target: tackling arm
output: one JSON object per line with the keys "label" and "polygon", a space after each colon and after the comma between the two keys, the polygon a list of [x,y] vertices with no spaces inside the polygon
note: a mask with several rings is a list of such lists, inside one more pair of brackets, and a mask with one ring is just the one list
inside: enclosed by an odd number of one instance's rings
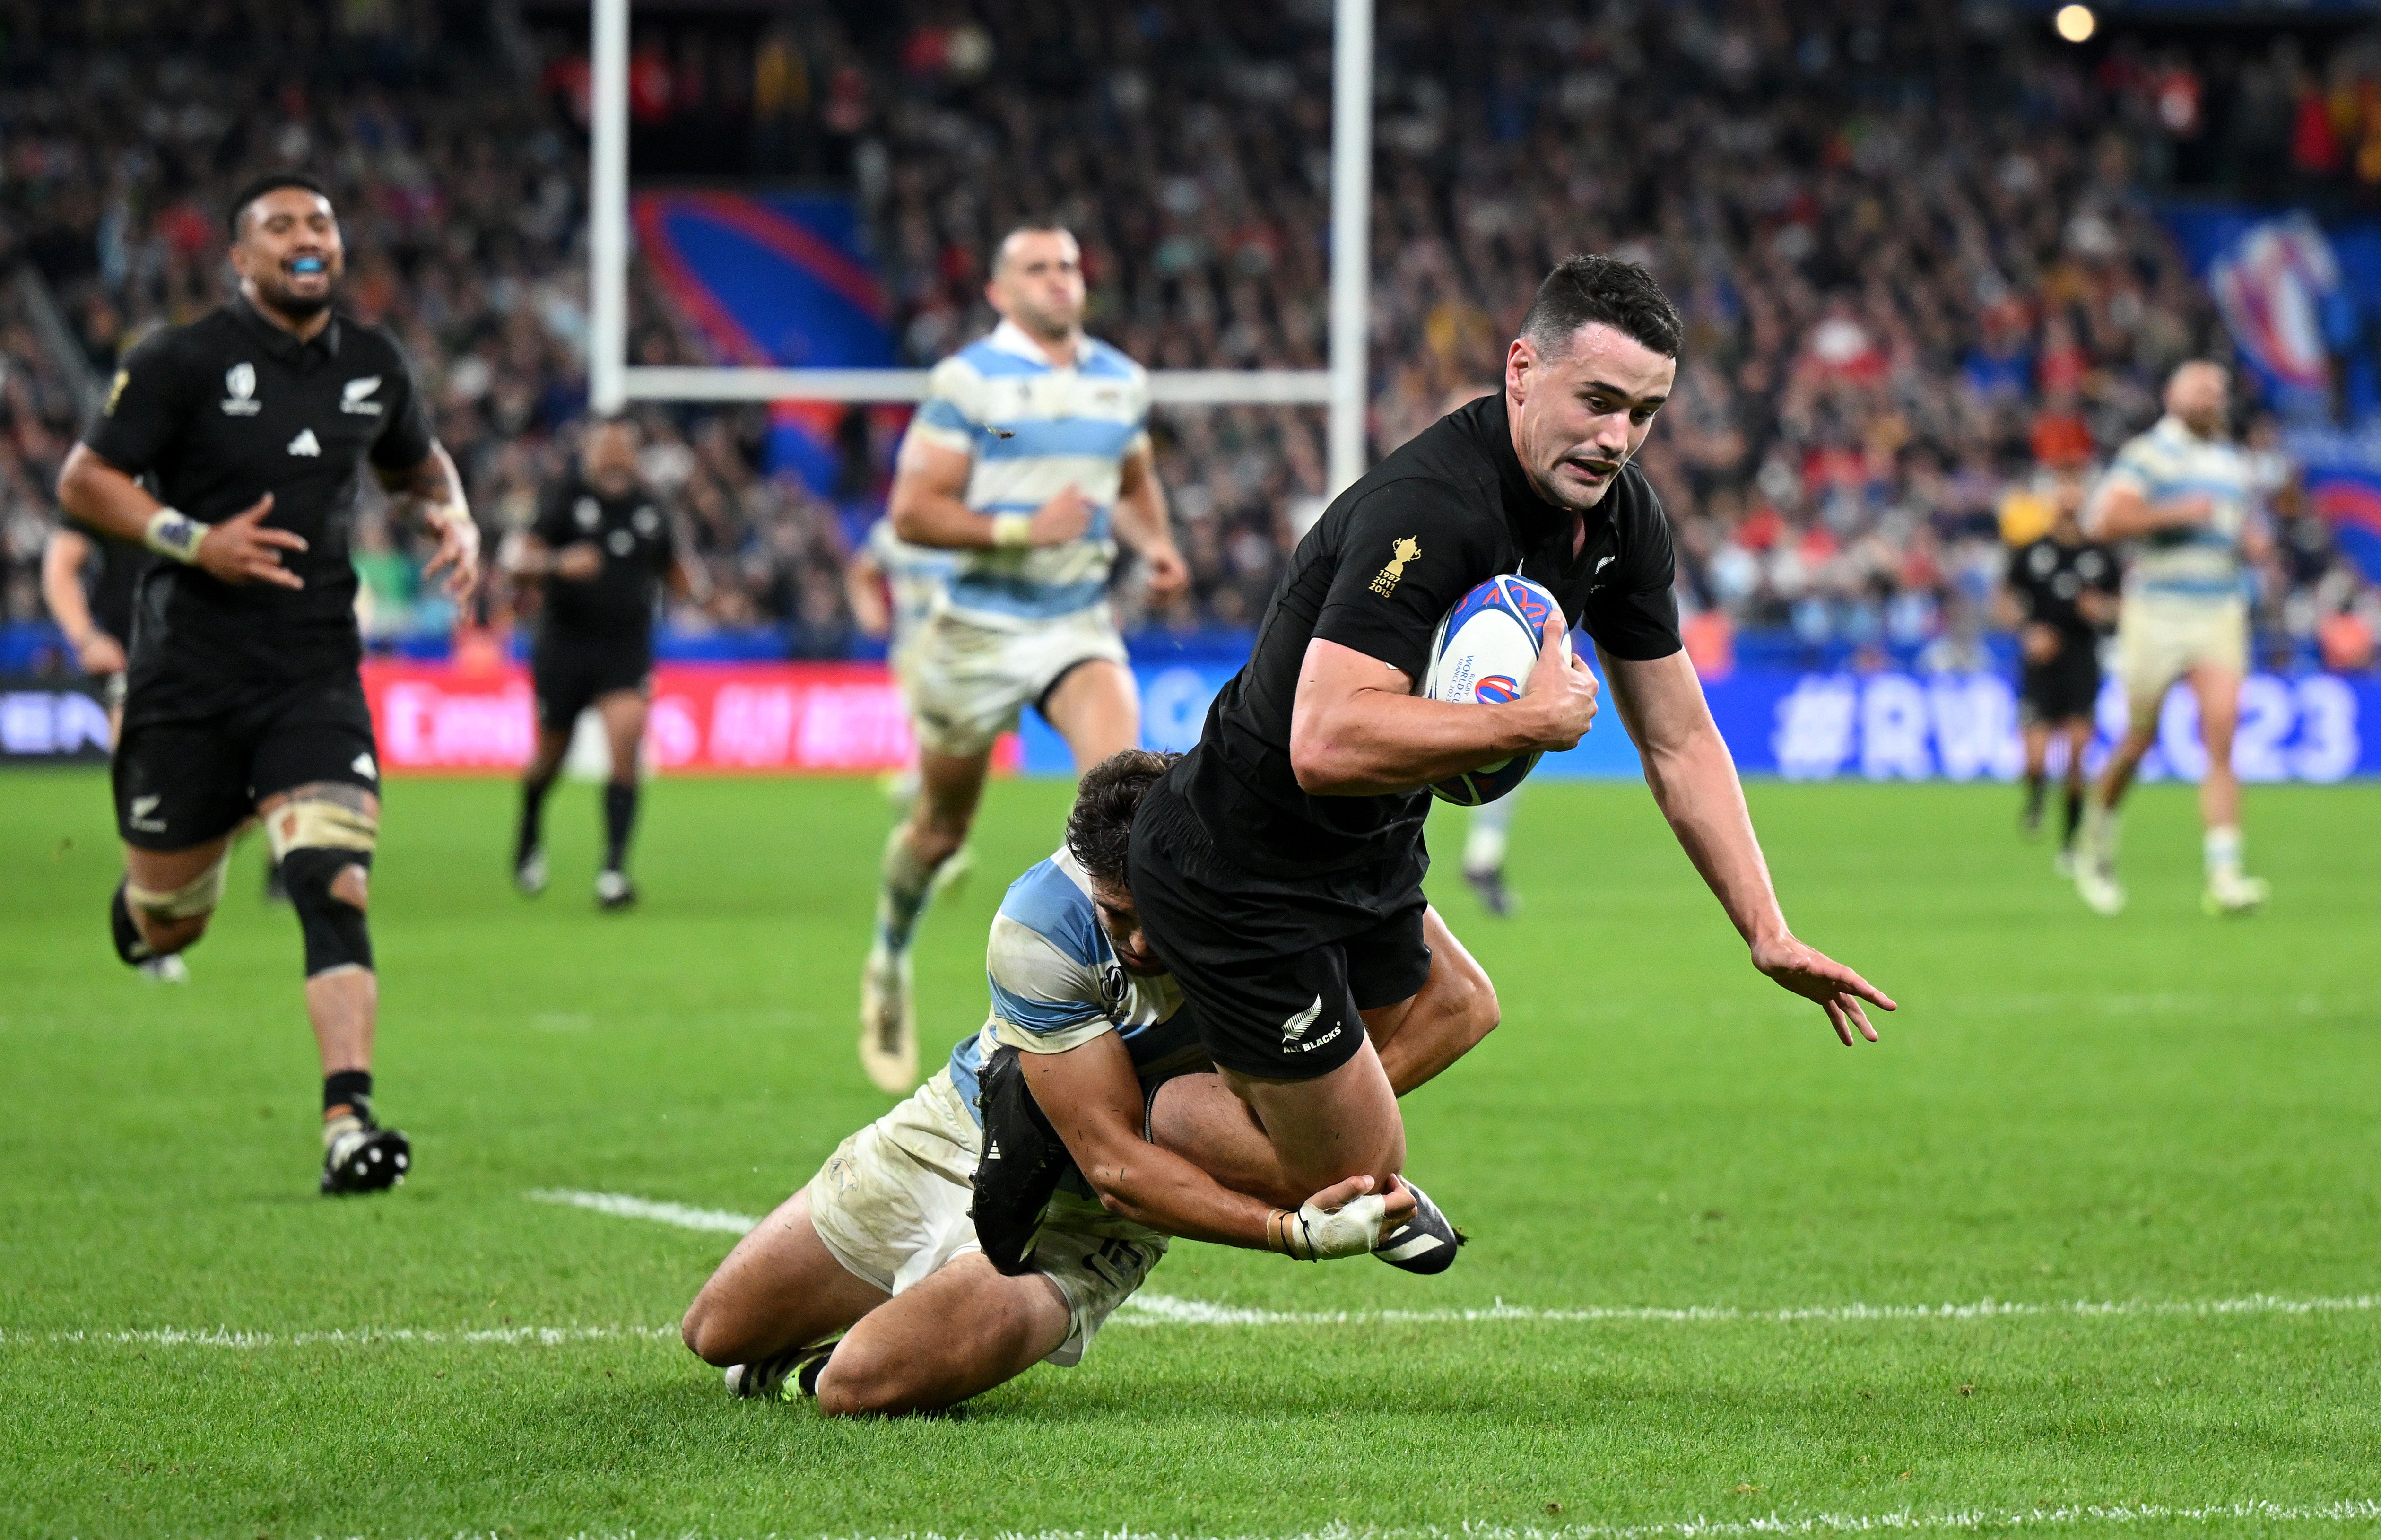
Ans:
{"label": "tackling arm", "polygon": [[[1259,1200],[1226,1189],[1191,1162],[1147,1142],[1142,1131],[1144,1099],[1128,1051],[1116,1033],[1107,1032],[1062,1053],[1021,1055],[1028,1088],[1107,1210],[1166,1234],[1248,1249],[1281,1251],[1282,1212]],[[1300,1213],[1323,1245],[1319,1256],[1354,1255],[1365,1251],[1402,1216],[1365,1192],[1370,1177],[1345,1181],[1311,1199]],[[1400,1206],[1410,1215],[1412,1202],[1399,1190]]]}
{"label": "tackling arm", "polygon": [[1894,1002],[1855,973],[1796,939],[1788,928],[1756,837],[1730,752],[1715,724],[1691,662],[1683,651],[1653,661],[1624,660],[1598,650],[1621,718],[1641,752],[1648,785],[1685,852],[1749,946],[1754,966],[1779,984],[1819,1004],[1845,1045],[1852,1044],[1854,1028],[1871,1042],[1877,1038],[1862,1007],[1863,1000],[1894,1010]]}

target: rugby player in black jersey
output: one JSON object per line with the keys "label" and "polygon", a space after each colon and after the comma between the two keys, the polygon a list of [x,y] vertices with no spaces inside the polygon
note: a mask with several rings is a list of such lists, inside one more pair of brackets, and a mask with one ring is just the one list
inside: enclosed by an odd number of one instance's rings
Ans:
{"label": "rugby player in black jersey", "polygon": [[662,500],[638,479],[639,430],[629,419],[592,422],[583,434],[577,468],[548,489],[532,527],[508,544],[504,564],[519,579],[543,582],[543,608],[531,664],[539,731],[533,758],[525,770],[514,868],[516,884],[525,895],[541,893],[548,881],[541,835],[543,801],[567,756],[577,718],[592,704],[604,726],[611,772],[604,794],[606,853],[594,887],[599,907],[617,911],[633,905],[637,895],[624,870],[639,800],[638,753],[646,723],[653,660],[652,629],[662,583],[676,570],[690,590],[697,585],[692,568],[679,565],[670,515]]}
{"label": "rugby player in black jersey", "polygon": [[201,937],[222,892],[228,836],[251,814],[261,815],[303,935],[306,1008],[322,1054],[325,1193],[380,1190],[402,1179],[412,1160],[405,1136],[375,1124],[371,1097],[377,995],[366,912],[380,807],[372,728],[358,673],[357,581],[347,545],[360,471],[368,464],[401,510],[419,516],[438,544],[426,568],[459,597],[477,581],[478,539],[453,462],[433,438],[407,360],[385,332],[335,315],[330,307],[345,258],[331,201],[310,177],[278,174],[249,184],[229,209],[237,298],[194,324],[160,330],[128,355],[98,417],[60,471],[60,504],[86,527],[145,544],[163,557],[140,581],[114,787],[128,870],[110,904],[113,941],[127,963],[180,952]]}
{"label": "rugby player in black jersey", "polygon": [[2091,742],[2101,684],[2100,641],[2118,615],[2121,571],[2114,548],[2087,539],[2079,522],[2089,483],[2081,469],[2059,471],[2050,492],[2057,518],[2049,532],[2011,552],[2004,593],[2005,617],[2018,629],[2022,664],[2020,701],[2026,793],[2021,825],[2029,837],[2040,829],[2046,794],[2048,748],[2055,735],[2066,744],[2064,814],[2057,867],[2061,875],[2073,876],[2073,849],[2083,813],[2086,750]]}
{"label": "rugby player in black jersey", "polygon": [[1594,676],[1556,652],[1564,626],[1550,620],[1540,661],[1523,694],[1508,704],[1453,705],[1414,695],[1437,623],[1465,593],[1495,574],[1518,572],[1545,585],[1593,641],[1658,804],[1766,976],[1817,1003],[1845,1045],[1874,1034],[1862,1004],[1893,1005],[1857,974],[1793,937],[1779,909],[1730,758],[1679,641],[1668,520],[1632,457],[1671,389],[1681,327],[1673,308],[1642,266],[1603,256],[1568,259],[1545,279],[1508,350],[1503,389],[1445,417],[1342,493],[1301,543],[1268,608],[1250,662],[1215,699],[1198,745],[1141,804],[1129,864],[1148,941],[1177,979],[1213,1060],[1271,1139],[1289,1181],[1310,1192],[1361,1174],[1387,1185],[1404,1162],[1403,1124],[1369,1034],[1395,1029],[1426,975],[1422,827],[1432,782],[1528,751],[1571,748],[1588,729],[1598,705]]}

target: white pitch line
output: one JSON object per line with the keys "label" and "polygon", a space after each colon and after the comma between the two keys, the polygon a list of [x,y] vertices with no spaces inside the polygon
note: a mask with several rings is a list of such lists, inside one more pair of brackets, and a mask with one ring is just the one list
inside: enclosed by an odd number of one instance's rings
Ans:
{"label": "white pitch line", "polygon": [[0,1333],[0,1343],[39,1341],[68,1345],[192,1346],[250,1350],[333,1344],[361,1345],[416,1344],[439,1345],[562,1345],[587,1341],[677,1338],[678,1326],[515,1326],[478,1329],[364,1327],[288,1332],[176,1327],[111,1331],[74,1330],[39,1334],[18,1330]]}
{"label": "white pitch line", "polygon": [[[2096,1504],[1997,1510],[1972,1509],[1925,1513],[1906,1509],[1873,1514],[1823,1513],[1793,1517],[1776,1513],[1745,1520],[1691,1519],[1638,1524],[1585,1523],[1541,1528],[1467,1522],[1452,1527],[1388,1528],[1337,1523],[1288,1535],[1187,1535],[1133,1529],[996,1531],[992,1540],[1708,1540],[1712,1537],[1816,1535],[2064,1528],[2095,1524],[2191,1523],[2251,1521],[2271,1523],[2371,1524],[2381,1521],[2381,1500],[2350,1499],[2318,1504],[2288,1504],[2257,1500],[2200,1506]],[[890,1535],[819,1535],[772,1531],[759,1540],[981,1540],[963,1534],[910,1530]],[[636,1531],[580,1530],[563,1540],[657,1540]],[[500,1540],[501,1533],[471,1530],[425,1540]],[[666,1540],[726,1540],[699,1531],[671,1531]]]}
{"label": "white pitch line", "polygon": [[1290,1312],[1218,1304],[1160,1294],[1138,1293],[1127,1299],[1113,1318],[1117,1323],[1153,1326],[1328,1326],[1407,1324],[1564,1323],[1769,1324],[1944,1321],[2037,1317],[2211,1316],[2381,1312],[2381,1295],[2293,1299],[2260,1294],[2214,1301],[2087,1301],[2032,1302],[1988,1300],[1968,1303],[1884,1305],[1860,1303],[1759,1310],[1726,1306],[1536,1308],[1497,1302],[1488,1307],[1400,1310]]}
{"label": "white pitch line", "polygon": [[669,1202],[648,1200],[629,1195],[568,1190],[535,1190],[524,1194],[532,1200],[583,1208],[617,1216],[645,1219],[701,1231],[744,1234],[758,1225],[759,1219],[725,1211],[701,1208]]}

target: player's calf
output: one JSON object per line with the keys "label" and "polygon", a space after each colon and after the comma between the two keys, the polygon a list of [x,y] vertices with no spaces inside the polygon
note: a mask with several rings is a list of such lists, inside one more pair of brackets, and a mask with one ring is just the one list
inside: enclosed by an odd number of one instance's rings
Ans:
{"label": "player's calf", "polygon": [[177,886],[146,886],[128,874],[110,898],[110,936],[121,960],[135,967],[187,948],[201,936],[226,889],[228,854],[224,850],[196,876]]}

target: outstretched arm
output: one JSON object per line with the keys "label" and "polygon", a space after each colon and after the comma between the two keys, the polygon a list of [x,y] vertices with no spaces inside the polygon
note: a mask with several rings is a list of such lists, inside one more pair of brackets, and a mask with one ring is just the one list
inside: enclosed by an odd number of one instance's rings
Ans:
{"label": "outstretched arm", "polygon": [[[1117,1033],[1106,1032],[1063,1053],[1021,1055],[1029,1089],[1106,1209],[1169,1235],[1255,1250],[1273,1250],[1267,1230],[1273,1205],[1225,1188],[1190,1161],[1149,1143],[1142,1137],[1143,1096],[1128,1051]],[[1365,1193],[1374,1179],[1359,1176],[1315,1195],[1311,1204],[1328,1212]],[[1381,1225],[1384,1232],[1411,1215],[1412,1202],[1401,1188],[1391,1196]]]}
{"label": "outstretched arm", "polygon": [[1891,1011],[1895,1002],[1850,970],[1796,939],[1787,926],[1753,829],[1729,751],[1715,724],[1691,664],[1683,651],[1648,661],[1620,659],[1598,650],[1614,702],[1642,757],[1648,784],[1685,852],[1748,944],[1754,966],[1782,986],[1819,1004],[1845,1046],[1854,1043],[1854,1030],[1872,1042],[1878,1036],[1866,1017],[1863,1001]]}

